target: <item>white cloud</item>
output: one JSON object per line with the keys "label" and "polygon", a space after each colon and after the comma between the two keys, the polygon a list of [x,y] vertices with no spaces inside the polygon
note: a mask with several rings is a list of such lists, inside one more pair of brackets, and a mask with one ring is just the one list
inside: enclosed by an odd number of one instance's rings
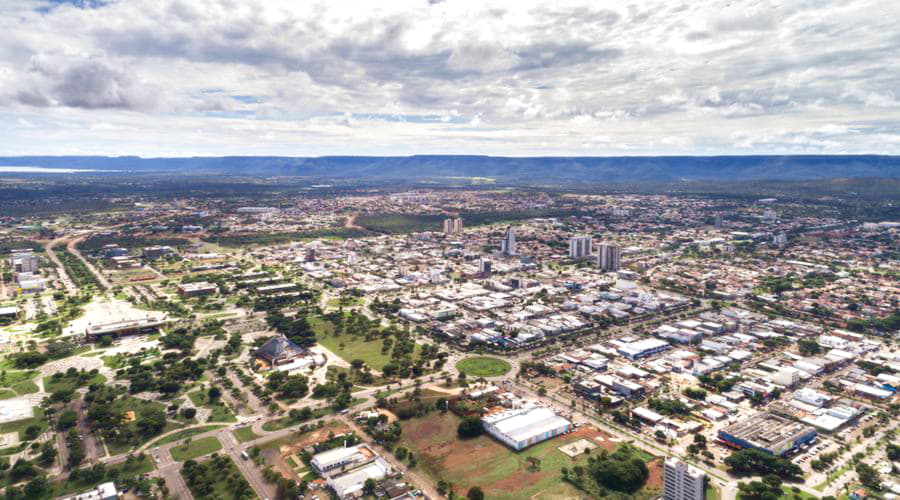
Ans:
{"label": "white cloud", "polygon": [[900,11],[897,3],[875,0],[782,2],[761,0],[750,5],[726,0],[684,2],[632,0],[601,6],[587,0],[551,4],[537,0],[494,2],[399,0],[394,2],[259,0],[121,0],[52,4],[44,0],[0,1],[0,122],[4,122],[0,154],[47,154],[74,151],[123,154],[367,154],[465,152],[491,154],[619,154],[832,151],[900,153],[895,129],[883,125],[900,123],[900,71],[893,60],[900,46],[894,25]]}

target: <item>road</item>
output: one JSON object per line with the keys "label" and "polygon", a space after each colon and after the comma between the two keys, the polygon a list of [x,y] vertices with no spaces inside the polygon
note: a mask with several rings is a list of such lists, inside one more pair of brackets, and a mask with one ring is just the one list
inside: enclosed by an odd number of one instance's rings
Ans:
{"label": "road", "polygon": [[65,242],[70,236],[64,236],[48,242],[44,245],[45,253],[56,266],[58,275],[60,280],[67,291],[72,294],[77,293],[77,288],[68,275],[61,261],[56,254],[52,251],[52,247],[57,246]]}

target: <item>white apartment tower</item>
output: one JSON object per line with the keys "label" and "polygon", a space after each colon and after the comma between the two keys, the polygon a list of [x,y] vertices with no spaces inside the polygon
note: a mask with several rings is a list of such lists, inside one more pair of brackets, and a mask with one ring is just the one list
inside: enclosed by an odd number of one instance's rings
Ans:
{"label": "white apartment tower", "polygon": [[10,260],[10,263],[13,271],[17,273],[33,273],[38,272],[39,266],[37,256],[36,258],[30,250],[26,252],[14,252]]}
{"label": "white apartment tower", "polygon": [[504,255],[511,256],[516,255],[516,243],[515,230],[513,226],[508,226],[504,237],[501,241],[501,251]]}
{"label": "white apartment tower", "polygon": [[448,218],[443,221],[443,232],[448,235],[458,234],[462,234],[463,224],[461,218]]}
{"label": "white apartment tower", "polygon": [[581,236],[577,236],[570,238],[569,247],[569,257],[576,260],[592,255],[592,237],[588,235],[583,235]]}
{"label": "white apartment tower", "polygon": [[664,479],[663,500],[704,500],[705,496],[705,473],[690,465],[674,457],[666,458],[664,466]]}
{"label": "white apartment tower", "polygon": [[601,271],[610,271],[614,272],[620,270],[621,253],[621,249],[618,245],[606,243],[599,245],[598,251],[597,262],[598,266]]}

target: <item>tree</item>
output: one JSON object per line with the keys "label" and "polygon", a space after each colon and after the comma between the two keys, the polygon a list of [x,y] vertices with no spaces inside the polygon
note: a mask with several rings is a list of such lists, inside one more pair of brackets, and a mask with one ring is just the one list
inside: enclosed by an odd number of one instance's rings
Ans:
{"label": "tree", "polygon": [[482,434],[484,430],[480,418],[473,416],[463,418],[458,427],[458,435],[462,438],[473,438]]}
{"label": "tree", "polygon": [[210,401],[214,401],[219,399],[220,398],[222,394],[221,390],[217,387],[211,387],[208,391],[208,397]]}
{"label": "tree", "polygon": [[485,496],[481,488],[477,486],[473,486],[468,490],[467,495],[467,500],[484,500]]}
{"label": "tree", "polygon": [[870,465],[861,462],[857,464],[855,469],[861,483],[866,487],[878,491],[882,489],[880,474]]}
{"label": "tree", "polygon": [[738,475],[757,475],[774,474],[782,478],[793,478],[802,476],[802,469],[796,464],[790,461],[757,449],[744,449],[735,452],[725,459],[725,463],[728,467],[730,473]]}
{"label": "tree", "polygon": [[369,478],[365,480],[363,491],[364,495],[371,496],[375,496],[375,491],[376,483],[373,478]]}

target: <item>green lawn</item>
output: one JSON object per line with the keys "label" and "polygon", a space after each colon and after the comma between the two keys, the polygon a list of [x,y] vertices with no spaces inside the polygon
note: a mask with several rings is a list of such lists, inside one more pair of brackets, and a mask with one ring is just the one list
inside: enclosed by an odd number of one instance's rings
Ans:
{"label": "green lawn", "polygon": [[0,399],[8,399],[13,398],[18,396],[18,395],[15,391],[8,389],[0,389]]}
{"label": "green lawn", "polygon": [[207,425],[183,430],[169,435],[152,442],[149,446],[151,448],[178,441],[200,434],[219,429],[225,427],[225,425]]}
{"label": "green lawn", "polygon": [[185,445],[181,445],[171,448],[171,454],[173,459],[180,462],[199,457],[222,449],[222,445],[215,436],[195,440]]}
{"label": "green lawn", "polygon": [[237,418],[234,414],[223,401],[219,400],[215,402],[210,402],[207,391],[203,390],[199,390],[186,393],[195,406],[208,408],[213,410],[207,422],[236,422]]}
{"label": "green lawn", "polygon": [[250,441],[259,437],[253,430],[251,426],[247,425],[249,426],[241,427],[233,431],[233,434],[238,441],[242,443],[245,442]]}
{"label": "green lawn", "polygon": [[498,358],[483,356],[466,358],[456,363],[456,369],[470,377],[495,377],[504,375],[511,369],[511,365],[506,361]]}
{"label": "green lawn", "polygon": [[33,379],[39,373],[34,370],[29,370],[27,371],[7,371],[4,373],[0,373],[0,387],[9,388],[19,383]]}
{"label": "green lawn", "polygon": [[27,380],[13,385],[11,388],[19,395],[23,395],[36,393],[40,390],[36,383],[30,380]]}
{"label": "green lawn", "polygon": [[25,430],[32,425],[37,425],[42,431],[47,429],[48,425],[43,417],[44,413],[43,409],[39,407],[34,407],[33,410],[34,417],[0,424],[0,433],[5,433],[18,432],[20,440],[25,438],[24,437]]}
{"label": "green lawn", "polygon": [[74,391],[75,389],[93,384],[105,384],[106,378],[102,375],[98,374],[83,381],[79,381],[78,377],[71,377],[64,375],[55,379],[52,375],[43,378],[45,392],[52,393],[63,390]]}
{"label": "green lawn", "polygon": [[[363,336],[354,337],[348,334],[334,335],[334,326],[327,320],[311,315],[308,320],[320,344],[348,362],[358,359],[362,360],[373,370],[381,371],[383,367],[391,361],[391,353],[382,353],[383,340],[379,338],[367,342]],[[420,348],[418,345],[413,355],[414,360],[419,356]]]}

